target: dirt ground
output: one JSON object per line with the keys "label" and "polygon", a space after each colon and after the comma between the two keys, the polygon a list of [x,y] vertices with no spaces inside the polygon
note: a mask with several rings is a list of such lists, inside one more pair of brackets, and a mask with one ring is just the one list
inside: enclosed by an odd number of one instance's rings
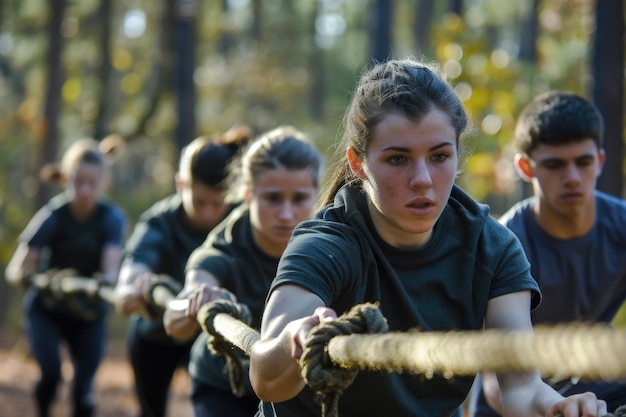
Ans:
{"label": "dirt ground", "polygon": [[[4,337],[0,340],[0,417],[37,417],[31,396],[34,384],[38,378],[39,372],[37,366],[29,356],[26,341],[20,336],[10,338]],[[138,406],[134,395],[132,372],[126,359],[123,340],[118,338],[113,340],[109,340],[107,354],[99,369],[94,382],[95,390],[96,412],[95,417],[134,417],[138,415]],[[188,376],[183,370],[178,370],[172,384],[168,409],[168,417],[192,417],[193,413],[188,398],[190,387]],[[72,414],[68,406],[68,393],[72,372],[71,364],[65,359],[63,367],[64,382],[60,388],[51,417],[68,417]]]}

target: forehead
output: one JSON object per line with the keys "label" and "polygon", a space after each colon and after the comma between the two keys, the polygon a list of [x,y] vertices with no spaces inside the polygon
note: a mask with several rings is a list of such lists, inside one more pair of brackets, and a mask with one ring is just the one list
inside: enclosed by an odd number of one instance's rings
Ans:
{"label": "forehead", "polygon": [[190,190],[195,198],[200,198],[206,200],[219,200],[223,199],[224,192],[216,188],[210,187],[198,181],[193,181],[190,185],[183,188]]}
{"label": "forehead", "polygon": [[594,140],[590,138],[582,140],[558,145],[539,144],[531,153],[530,157],[535,160],[552,159],[573,159],[585,156],[595,156],[598,154],[599,150]]}
{"label": "forehead", "polygon": [[391,113],[383,118],[373,131],[372,139],[369,144],[369,149],[381,149],[398,146],[410,148],[417,147],[428,147],[437,146],[447,142],[456,146],[456,132],[447,114],[438,109],[434,108],[427,113],[418,121],[413,120],[402,114],[396,113]]}
{"label": "forehead", "polygon": [[70,171],[68,175],[77,177],[90,176],[98,176],[103,172],[103,167],[97,163],[89,162],[83,162],[78,163],[75,167],[75,169]]}
{"label": "forehead", "polygon": [[308,188],[315,188],[315,187],[312,169],[308,168],[290,170],[283,167],[261,170],[254,180],[254,187],[258,190],[267,189],[278,190],[276,191]]}

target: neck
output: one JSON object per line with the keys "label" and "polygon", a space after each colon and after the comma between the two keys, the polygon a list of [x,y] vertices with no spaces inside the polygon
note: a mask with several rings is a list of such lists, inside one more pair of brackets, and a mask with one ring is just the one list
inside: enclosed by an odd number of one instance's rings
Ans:
{"label": "neck", "polygon": [[264,253],[272,257],[276,258],[280,258],[286,247],[288,243],[279,243],[273,242],[265,237],[257,230],[253,226],[252,232],[255,243]]}
{"label": "neck", "polygon": [[537,201],[533,208],[534,215],[542,229],[552,236],[561,239],[568,239],[580,237],[586,235],[592,228],[595,222],[595,202],[594,200],[582,207],[576,208],[566,213],[556,211],[547,205]]}

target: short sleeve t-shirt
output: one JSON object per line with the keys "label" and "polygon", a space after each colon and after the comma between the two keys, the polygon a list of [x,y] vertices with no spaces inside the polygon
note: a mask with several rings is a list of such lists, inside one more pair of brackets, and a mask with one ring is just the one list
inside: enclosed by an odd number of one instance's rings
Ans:
{"label": "short sleeve t-shirt", "polygon": [[[481,329],[489,300],[500,295],[521,291],[532,291],[533,308],[540,302],[540,295],[536,283],[530,275],[529,266],[520,244],[513,234],[490,217],[488,207],[478,204],[455,185],[448,203],[435,227],[430,241],[419,250],[402,250],[387,245],[376,232],[368,212],[366,197],[360,189],[347,185],[340,190],[333,204],[320,212],[314,220],[304,222],[296,229],[279,265],[271,290],[286,284],[297,284],[318,295],[326,304],[342,314],[355,305],[367,302],[377,302],[392,331],[405,331],[418,328],[424,331],[473,330]],[[437,375],[430,379],[408,373],[374,372],[361,371],[351,386],[342,393],[339,403],[339,414],[344,417],[363,416],[443,416],[460,415],[459,407],[469,390],[474,378],[460,377],[449,380]],[[271,405],[276,416],[321,416],[312,392],[306,386],[296,398]],[[263,403],[263,414],[269,416],[270,405]]]}
{"label": "short sleeve t-shirt", "polygon": [[[106,245],[116,245],[121,247],[126,223],[125,216],[119,207],[104,199],[98,201],[96,208],[91,216],[84,220],[79,220],[72,214],[69,197],[65,192],[54,197],[36,213],[19,237],[19,241],[28,245],[39,249],[47,253],[47,260],[46,269],[64,269],[71,268],[76,270],[80,276],[94,278],[97,273],[101,271],[101,263],[102,253]],[[99,314],[103,314],[105,310],[104,304],[85,297],[74,296],[73,301],[80,302],[88,310],[97,310]],[[72,315],[62,304],[54,303],[54,310]],[[42,300],[45,296],[44,292],[33,289],[37,293],[36,298]]]}
{"label": "short sleeve t-shirt", "polygon": [[543,295],[543,303],[532,312],[533,323],[554,324],[573,321],[610,322],[626,298],[626,202],[598,191],[596,191],[596,220],[594,226],[585,236],[569,239],[559,239],[546,233],[539,225],[533,213],[534,196],[515,205],[500,218],[500,222],[512,230],[519,239],[531,264],[531,274],[538,283]]}
{"label": "short sleeve t-shirt", "polygon": [[[183,285],[185,280],[184,271],[189,255],[204,242],[210,230],[195,228],[187,221],[180,194],[173,194],[155,203],[141,215],[131,235],[126,243],[124,260],[124,264],[142,263],[156,274],[163,274],[168,276]],[[145,316],[135,315],[132,319],[134,328],[146,338],[165,344],[179,344],[167,335],[161,317],[150,319]]]}

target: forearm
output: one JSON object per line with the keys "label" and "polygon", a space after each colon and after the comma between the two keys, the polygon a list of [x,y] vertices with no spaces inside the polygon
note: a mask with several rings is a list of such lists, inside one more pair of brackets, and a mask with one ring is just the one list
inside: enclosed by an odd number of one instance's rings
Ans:
{"label": "forearm", "polygon": [[101,280],[108,284],[113,285],[117,284],[120,267],[123,255],[123,250],[121,247],[113,245],[108,245],[103,249],[101,265],[102,275]]}
{"label": "forearm", "polygon": [[556,402],[563,399],[563,397],[542,381],[538,374],[506,374],[497,376],[502,390],[501,401],[502,413],[503,417],[517,417],[536,416],[541,417],[545,416],[549,408]]}
{"label": "forearm", "polygon": [[[212,300],[214,298],[210,296],[205,299],[197,300],[196,291],[202,286],[218,290],[220,289],[218,280],[211,274],[203,270],[191,270],[186,274],[185,287],[178,296],[176,300],[171,301],[166,308],[163,319],[163,323],[167,334],[175,339],[186,340],[197,335],[200,330],[200,326],[195,317],[199,308],[202,304]],[[219,291],[208,291],[208,294],[217,293],[218,295]]]}
{"label": "forearm", "polygon": [[271,402],[281,402],[292,398],[298,394],[305,384],[300,375],[299,362],[292,357],[289,336],[284,332],[277,338],[269,338],[258,342],[252,347],[250,355],[250,378],[254,391],[261,400]]}
{"label": "forearm", "polygon": [[[197,335],[200,330],[200,327],[197,321],[187,317],[184,310],[173,308],[168,306],[165,311],[163,318],[163,322],[166,333],[171,337],[180,340],[187,340]],[[180,302],[184,300],[176,300]]]}

